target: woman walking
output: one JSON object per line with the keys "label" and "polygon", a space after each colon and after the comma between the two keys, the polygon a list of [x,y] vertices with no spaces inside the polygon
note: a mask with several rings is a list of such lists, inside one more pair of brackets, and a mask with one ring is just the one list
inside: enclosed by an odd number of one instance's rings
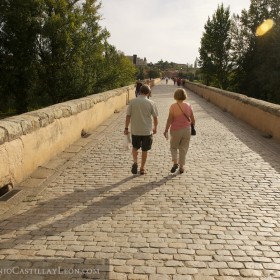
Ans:
{"label": "woman walking", "polygon": [[171,173],[175,173],[178,168],[180,173],[184,173],[184,168],[186,156],[189,146],[191,134],[191,124],[194,125],[195,121],[194,115],[191,107],[189,103],[184,102],[187,97],[186,91],[182,88],[178,88],[174,93],[174,98],[176,102],[170,106],[168,118],[166,124],[164,135],[167,139],[169,128],[170,130],[170,146],[171,154],[173,165],[170,171]]}

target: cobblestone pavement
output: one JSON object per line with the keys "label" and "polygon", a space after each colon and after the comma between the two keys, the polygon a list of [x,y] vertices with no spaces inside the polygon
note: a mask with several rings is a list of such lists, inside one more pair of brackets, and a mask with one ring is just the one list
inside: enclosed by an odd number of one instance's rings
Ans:
{"label": "cobblestone pavement", "polygon": [[[192,137],[187,159],[186,173],[171,175],[169,171],[172,165],[168,143],[163,136],[169,106],[173,101],[173,92],[176,86],[164,82],[154,87],[152,99],[158,104],[160,122],[158,132],[154,137],[153,147],[148,157],[146,175],[132,175],[130,171],[132,160],[131,153],[122,148],[125,108],[92,132],[88,138],[82,138],[20,185],[23,189],[19,198],[0,203],[1,218],[0,225],[0,279],[114,279],[157,280],[174,279],[199,280],[280,279],[280,145],[272,139],[266,139],[257,131],[201,98],[189,92],[189,100],[193,107],[197,123],[197,135]],[[50,268],[50,264],[62,268],[60,274],[38,269]],[[45,181],[39,174],[54,171]],[[30,269],[24,274],[22,268]]]}

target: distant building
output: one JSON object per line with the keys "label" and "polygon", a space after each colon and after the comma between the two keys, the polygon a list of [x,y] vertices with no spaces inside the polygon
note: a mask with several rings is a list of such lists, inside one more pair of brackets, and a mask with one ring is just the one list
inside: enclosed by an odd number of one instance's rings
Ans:
{"label": "distant building", "polygon": [[130,59],[134,65],[139,66],[145,66],[147,65],[147,61],[146,58],[142,59],[137,57],[137,55],[132,55],[134,56],[125,56]]}

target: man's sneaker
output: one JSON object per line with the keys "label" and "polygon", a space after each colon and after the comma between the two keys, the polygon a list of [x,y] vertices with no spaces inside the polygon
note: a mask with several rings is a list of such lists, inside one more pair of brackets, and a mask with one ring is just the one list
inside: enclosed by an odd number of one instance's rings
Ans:
{"label": "man's sneaker", "polygon": [[137,163],[133,163],[131,170],[132,174],[137,174],[138,170],[137,172],[138,167]]}

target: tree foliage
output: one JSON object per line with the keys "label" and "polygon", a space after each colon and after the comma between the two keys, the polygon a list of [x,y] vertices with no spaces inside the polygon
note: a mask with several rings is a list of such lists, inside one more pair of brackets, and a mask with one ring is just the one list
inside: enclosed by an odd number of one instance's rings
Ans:
{"label": "tree foliage", "polygon": [[224,8],[223,4],[218,7],[216,11],[212,17],[212,19],[208,18],[207,22],[204,27],[205,31],[201,39],[201,46],[199,50],[200,58],[199,63],[206,78],[207,85],[211,82],[212,85],[217,86],[221,88],[227,88],[228,84],[229,60],[230,54],[229,56],[230,46],[231,40],[229,35],[230,33],[230,24],[231,26],[230,13],[229,8]]}
{"label": "tree foliage", "polygon": [[[205,83],[218,87],[241,93],[253,97],[280,104],[280,4],[280,0],[252,0],[248,11],[244,9],[240,15],[234,15],[230,20],[228,10],[222,10],[220,6],[210,21],[209,17],[205,27],[205,31],[201,39],[201,45],[199,50],[200,56],[199,62]],[[262,36],[256,36],[256,29],[263,21],[271,18],[275,23],[272,29]],[[229,29],[229,22],[231,24]]]}
{"label": "tree foliage", "polygon": [[112,46],[107,41],[110,34],[106,29],[102,29],[99,23],[101,17],[98,11],[101,5],[95,0],[86,0],[82,2],[77,0],[0,0],[0,72],[1,76],[0,83],[0,96],[2,101],[0,109],[7,109],[8,103],[20,113],[36,108],[84,96],[128,84],[134,80],[135,68],[132,63],[128,60]]}
{"label": "tree foliage", "polygon": [[36,84],[37,70],[37,59],[36,44],[37,36],[40,31],[40,24],[38,18],[41,12],[42,4],[40,0],[28,0],[24,1],[18,0],[9,1],[1,0],[0,3],[0,54],[1,64],[0,73],[1,77],[0,92],[1,99],[6,101],[10,100],[14,100],[16,109],[19,113],[26,111],[28,106],[28,103],[32,98]]}
{"label": "tree foliage", "polygon": [[[259,99],[261,99],[280,104],[280,25],[280,0],[262,0],[260,1],[252,0],[248,11],[243,11],[241,15],[235,17],[240,24],[234,26],[234,40],[235,44],[233,50],[233,58],[236,62],[237,68],[235,72],[235,79],[233,83],[238,91]],[[273,19],[275,23],[272,29],[262,36],[256,36],[256,29],[265,19]],[[236,45],[242,41],[246,43],[242,51],[238,51]]]}
{"label": "tree foliage", "polygon": [[100,76],[98,77],[95,89],[97,92],[101,92],[108,88],[117,88],[126,85],[134,79],[136,71],[135,67],[128,58],[123,55],[122,53],[117,51],[115,47],[107,43],[106,42],[103,55],[99,63],[100,67],[98,72],[95,73]]}

